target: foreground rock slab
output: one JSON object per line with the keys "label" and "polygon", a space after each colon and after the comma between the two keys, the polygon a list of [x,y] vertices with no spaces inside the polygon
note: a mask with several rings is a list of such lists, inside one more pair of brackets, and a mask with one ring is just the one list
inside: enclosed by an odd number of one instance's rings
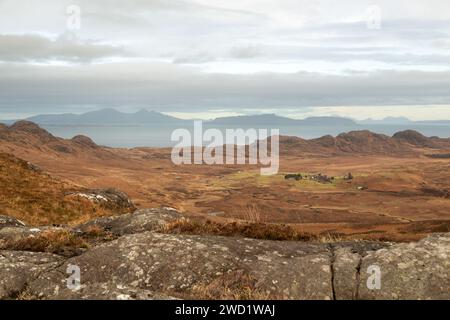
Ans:
{"label": "foreground rock slab", "polygon": [[9,299],[24,298],[26,290],[31,282],[39,278],[44,272],[56,267],[63,262],[63,258],[52,254],[44,253],[23,252],[11,251],[0,251],[0,299]]}
{"label": "foreground rock slab", "polygon": [[[74,233],[96,227],[105,229],[116,235],[115,240],[97,243],[76,257],[68,258],[53,254],[16,251],[0,251],[0,299],[184,299],[189,298],[212,299],[367,299],[450,299],[450,234],[436,234],[416,243],[403,244],[357,241],[330,243],[316,243],[293,241],[271,241],[208,235],[163,234],[166,224],[183,218],[182,214],[170,208],[140,210],[133,214],[98,219],[77,227]],[[0,233],[4,238],[29,236],[30,229],[14,221],[5,223]],[[68,289],[69,267],[80,268],[80,286],[74,290]]]}
{"label": "foreground rock slab", "polygon": [[[359,299],[407,299],[434,300],[439,299],[446,300],[450,299],[450,234],[443,235],[433,235],[417,243],[403,244],[399,244],[386,249],[373,252],[369,252],[367,256],[362,259],[360,271],[361,272],[359,285],[358,296]],[[375,286],[373,284],[374,273],[367,272],[378,268],[380,272],[380,285],[379,289],[368,289]]]}
{"label": "foreground rock slab", "polygon": [[[332,299],[332,290],[330,260],[331,256],[326,246],[294,242],[280,242],[233,238],[200,236],[174,235],[147,232],[139,234],[125,236],[113,242],[99,246],[80,256],[67,260],[64,265],[33,282],[29,287],[29,293],[40,298],[64,298],[73,297],[73,292],[63,287],[65,278],[61,276],[69,264],[80,266],[82,286],[78,294],[82,297],[87,291],[92,296],[92,287],[98,287],[113,293],[122,288],[130,287],[136,290],[144,290],[182,297],[200,297],[204,294],[216,294],[218,299],[223,295],[239,295],[248,290],[253,290],[247,294],[262,298],[307,299]],[[236,292],[225,292],[228,280],[232,290]],[[219,288],[209,287],[213,283],[217,283]]]}

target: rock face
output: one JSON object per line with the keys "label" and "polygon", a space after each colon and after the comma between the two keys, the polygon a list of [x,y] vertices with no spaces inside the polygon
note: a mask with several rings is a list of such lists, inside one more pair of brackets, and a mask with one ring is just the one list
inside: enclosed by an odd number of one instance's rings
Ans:
{"label": "rock face", "polygon": [[[94,225],[106,229],[119,236],[114,240],[99,244],[76,257],[68,258],[42,253],[0,251],[0,298],[69,299],[157,299],[188,298],[227,299],[237,298],[272,299],[450,299],[450,234],[433,235],[419,242],[410,244],[374,243],[369,242],[313,243],[286,241],[273,241],[201,235],[165,234],[163,228],[167,223],[182,218],[181,214],[171,208],[142,210],[133,214],[116,217],[98,219],[76,228],[82,230]],[[71,265],[80,268],[80,287],[75,290],[67,289],[68,269]]]}

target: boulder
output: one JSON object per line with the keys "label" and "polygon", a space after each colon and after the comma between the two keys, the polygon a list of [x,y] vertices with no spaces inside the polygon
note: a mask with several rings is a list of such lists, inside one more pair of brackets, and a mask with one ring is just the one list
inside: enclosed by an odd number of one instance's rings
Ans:
{"label": "boulder", "polygon": [[98,226],[105,230],[109,231],[115,235],[120,236],[127,234],[133,234],[148,231],[162,230],[168,223],[184,218],[176,209],[168,208],[159,208],[157,209],[146,209],[138,210],[131,214],[126,214],[118,216],[99,218],[78,226],[76,229],[83,231],[85,231],[94,226]]}
{"label": "boulder", "polygon": [[136,209],[133,203],[127,194],[119,190],[112,188],[107,189],[91,189],[68,194],[68,196],[81,197],[100,204],[112,209],[119,209],[128,211]]}

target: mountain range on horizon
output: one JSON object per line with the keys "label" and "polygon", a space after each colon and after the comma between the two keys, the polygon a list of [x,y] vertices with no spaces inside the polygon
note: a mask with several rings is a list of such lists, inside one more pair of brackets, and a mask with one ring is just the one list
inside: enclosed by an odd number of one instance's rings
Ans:
{"label": "mountain range on horizon", "polygon": [[142,109],[134,113],[126,113],[118,111],[112,108],[107,108],[80,114],[69,113],[59,114],[43,114],[34,116],[24,119],[42,125],[122,125],[128,125],[159,124],[174,124],[184,121],[158,112]]}
{"label": "mountain range on horizon", "polygon": [[[19,120],[27,120],[42,125],[67,125],[71,126],[80,125],[143,125],[154,124],[181,125],[193,120],[180,119],[163,113],[142,109],[133,113],[124,113],[112,108],[107,108],[80,114],[69,113],[55,114],[41,114],[22,119],[0,121],[6,124],[11,124]],[[257,114],[253,115],[248,115],[224,117],[203,121],[209,124],[220,125],[234,125],[249,126],[254,125],[277,126],[303,125],[304,126],[338,126],[349,127],[361,125],[406,125],[410,124],[423,125],[450,125],[450,120],[441,120],[413,121],[405,117],[389,117],[379,120],[370,119],[362,120],[356,120],[349,118],[337,116],[314,116],[303,119],[295,119],[274,114]]]}

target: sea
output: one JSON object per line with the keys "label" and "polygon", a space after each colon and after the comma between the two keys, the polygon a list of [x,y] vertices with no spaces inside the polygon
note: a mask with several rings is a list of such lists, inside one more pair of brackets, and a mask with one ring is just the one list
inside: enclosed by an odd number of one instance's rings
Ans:
{"label": "sea", "polygon": [[[71,126],[49,125],[40,125],[44,128],[56,136],[69,139],[77,135],[84,135],[89,137],[95,142],[100,145],[112,147],[128,148],[141,147],[172,147],[180,141],[171,141],[172,132],[177,129],[185,129],[191,132],[192,136],[194,135],[194,124],[182,127],[173,127],[161,124],[144,126],[140,125],[100,126]],[[380,125],[355,125],[343,127],[341,126],[293,126],[271,127],[258,127],[255,129],[267,129],[269,136],[272,129],[278,129],[281,135],[290,136],[295,136],[307,139],[317,138],[327,135],[337,136],[342,133],[358,130],[369,130],[373,132],[391,136],[397,132],[410,129],[415,130],[427,136],[437,136],[443,138],[450,138],[450,125]],[[226,129],[240,129],[236,126],[214,126],[214,129],[219,129],[224,135]],[[211,127],[204,123],[203,132]],[[259,139],[266,138],[259,135]]]}

